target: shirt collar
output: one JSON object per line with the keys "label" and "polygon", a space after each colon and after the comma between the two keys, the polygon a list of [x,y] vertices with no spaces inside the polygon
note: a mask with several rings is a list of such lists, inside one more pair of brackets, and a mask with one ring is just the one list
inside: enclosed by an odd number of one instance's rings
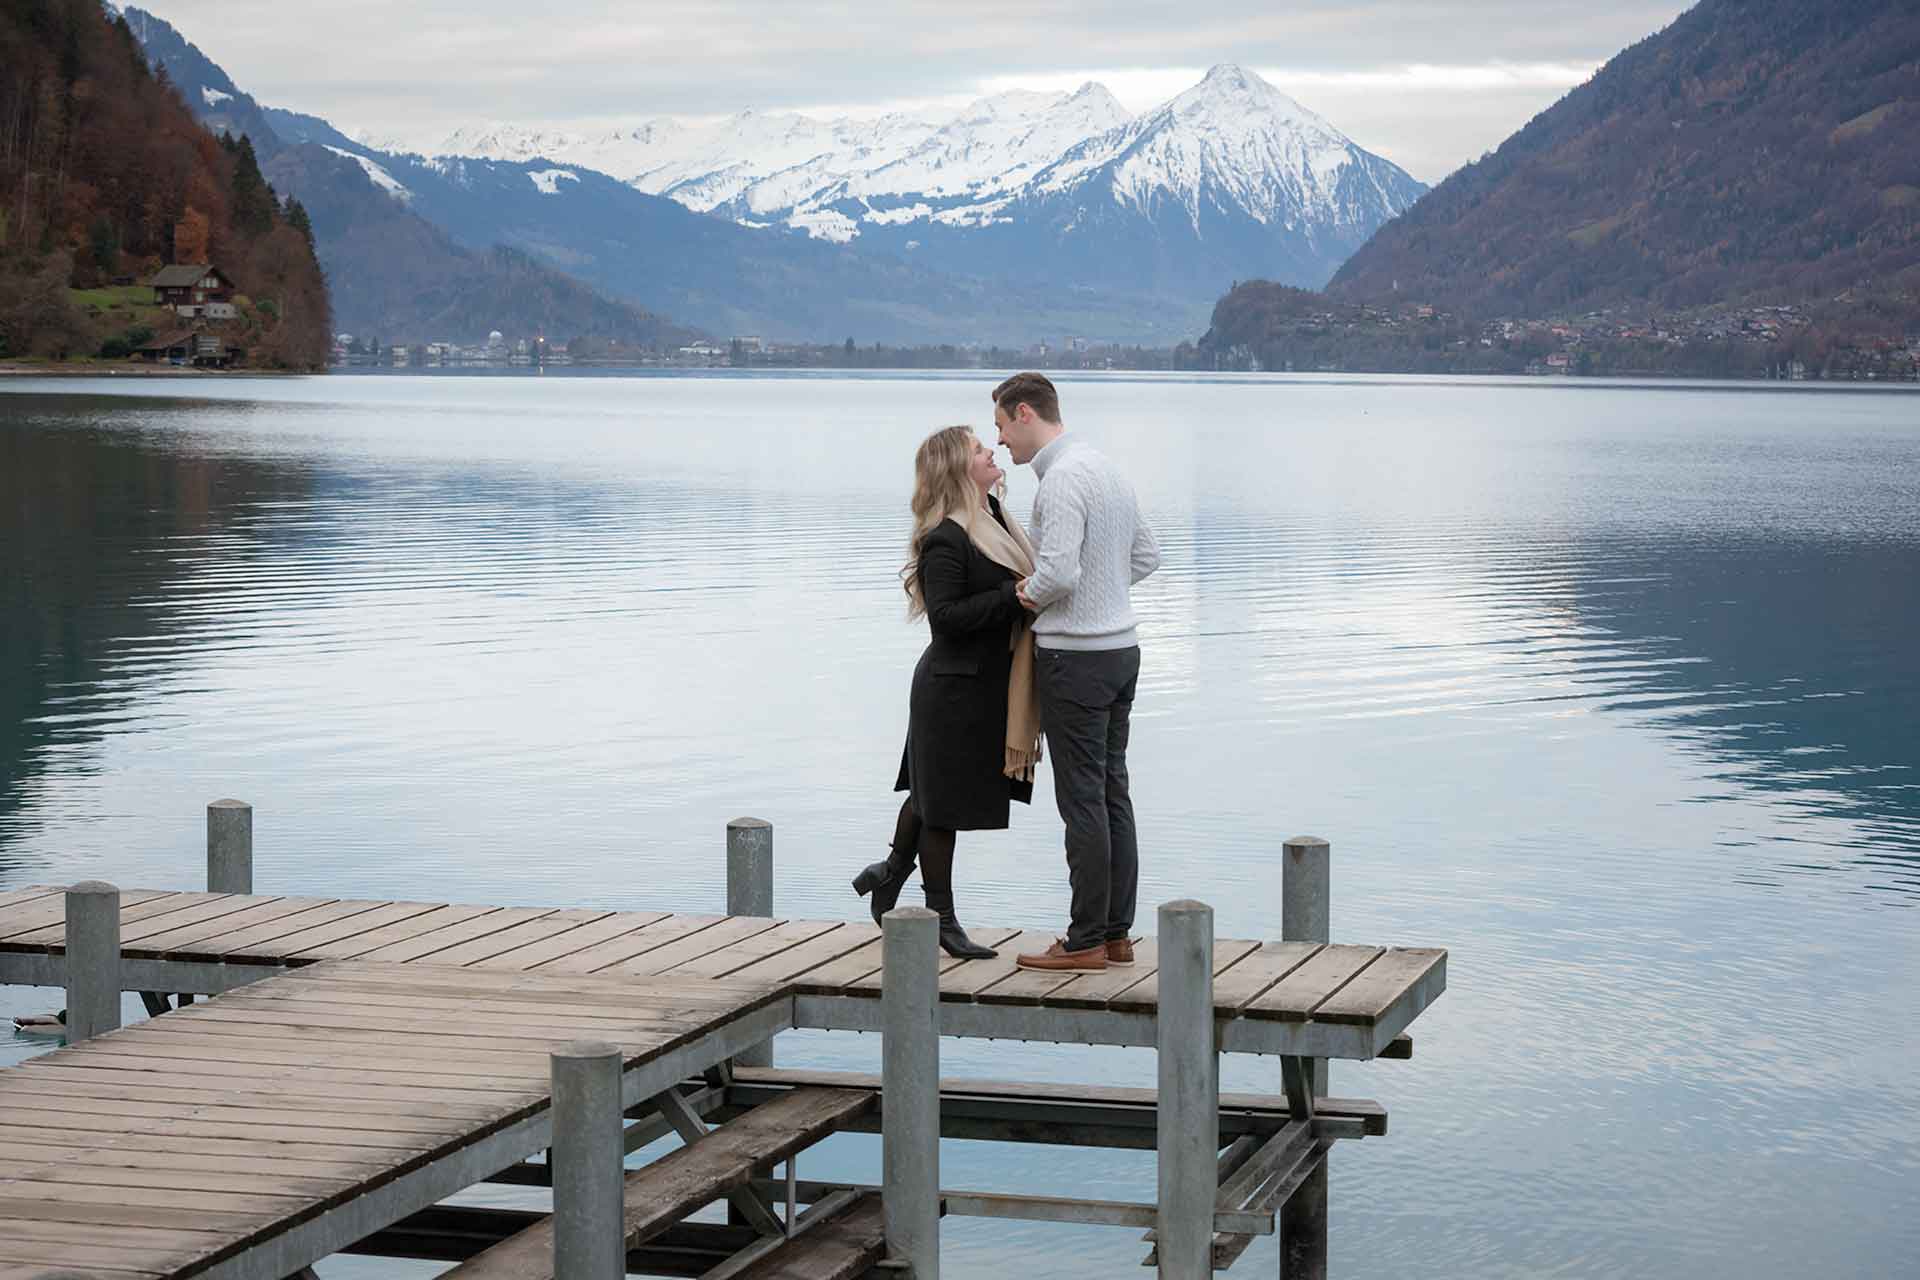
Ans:
{"label": "shirt collar", "polygon": [[1077,441],[1070,433],[1063,433],[1045,446],[1033,456],[1032,465],[1037,476],[1043,477],[1048,468]]}

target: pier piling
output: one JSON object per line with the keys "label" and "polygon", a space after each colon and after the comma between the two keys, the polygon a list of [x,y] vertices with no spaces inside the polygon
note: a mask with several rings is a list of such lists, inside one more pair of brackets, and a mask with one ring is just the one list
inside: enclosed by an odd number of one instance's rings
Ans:
{"label": "pier piling", "polygon": [[1165,902],[1158,910],[1160,1003],[1157,1024],[1158,1094],[1158,1207],[1156,1233],[1160,1276],[1167,1280],[1210,1280],[1218,1152],[1218,1058],[1214,1036],[1212,964],[1214,933],[1212,908],[1194,900]]}
{"label": "pier piling", "polygon": [[939,1280],[939,1169],[940,1113],[938,995],[938,916],[926,908],[906,907],[889,911],[883,919],[882,1084],[883,1206],[888,1257],[909,1263],[915,1280]]}
{"label": "pier piling", "polygon": [[[727,823],[727,914],[732,916],[773,917],[773,828],[771,823],[758,818],[740,817]],[[736,1065],[746,1067],[770,1067],[774,1065],[773,1043],[769,1041],[740,1052],[733,1060]]]}
{"label": "pier piling", "polygon": [[621,1100],[622,1055],[617,1045],[582,1040],[551,1054],[554,1276],[575,1280],[618,1280],[625,1275],[626,1248],[623,1215],[623,1126]]}
{"label": "pier piling", "polygon": [[83,881],[65,891],[66,951],[67,1039],[71,1045],[120,1027],[121,986],[121,947],[120,892],[115,886],[101,881]]}
{"label": "pier piling", "polygon": [[[1330,943],[1330,843],[1322,838],[1302,835],[1286,841],[1283,847],[1282,890],[1282,941]],[[1323,1157],[1279,1210],[1280,1280],[1324,1280],[1328,1270],[1328,1159]],[[1329,1095],[1328,1064],[1325,1058],[1311,1060],[1312,1091],[1317,1099]]]}
{"label": "pier piling", "polygon": [[253,810],[250,803],[234,799],[221,799],[207,804],[207,888],[214,893],[251,894],[253,890]]}

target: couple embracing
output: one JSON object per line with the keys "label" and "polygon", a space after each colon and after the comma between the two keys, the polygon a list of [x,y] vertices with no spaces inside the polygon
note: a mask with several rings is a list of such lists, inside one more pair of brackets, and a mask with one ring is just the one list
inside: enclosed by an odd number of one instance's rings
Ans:
{"label": "couple embracing", "polygon": [[1140,659],[1129,588],[1159,567],[1159,545],[1139,514],[1134,491],[1112,462],[1063,427],[1057,391],[1046,376],[1022,372],[993,390],[995,425],[1015,464],[1031,464],[1039,479],[1030,537],[1003,503],[1003,472],[970,426],[948,427],[927,438],[916,453],[912,538],[902,576],[912,617],[926,616],[933,637],[912,675],[908,734],[895,791],[905,791],[888,859],[865,867],[853,882],[877,921],[895,904],[917,860],[928,907],[940,915],[940,945],[956,958],[991,958],[997,953],[970,940],[958,920],[952,888],[957,831],[1006,828],[1012,800],[1030,803],[1042,732],[1051,749],[1055,796],[1062,817],[1071,890],[1071,922],[1067,933],[1044,952],[1018,956],[1021,968],[1076,971],[1130,964],[1138,874],[1137,840],[1125,761]]}

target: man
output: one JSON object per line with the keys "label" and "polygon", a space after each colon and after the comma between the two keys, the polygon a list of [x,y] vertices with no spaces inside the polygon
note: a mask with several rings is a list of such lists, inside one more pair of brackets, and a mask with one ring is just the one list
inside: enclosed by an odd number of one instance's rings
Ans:
{"label": "man", "polygon": [[1047,970],[1098,970],[1134,962],[1131,938],[1138,883],[1137,839],[1126,765],[1130,713],[1141,663],[1129,588],[1159,567],[1160,552],[1153,534],[1141,519],[1134,491],[1112,462],[1062,426],[1057,390],[1046,376],[1028,371],[1009,378],[993,391],[999,439],[1017,465],[1031,463],[1040,480],[1029,529],[1035,549],[1035,570],[1016,588],[1022,603],[1034,613],[1035,679],[1065,837],[1071,892],[1071,929],[1045,952],[1018,956],[1019,967]]}

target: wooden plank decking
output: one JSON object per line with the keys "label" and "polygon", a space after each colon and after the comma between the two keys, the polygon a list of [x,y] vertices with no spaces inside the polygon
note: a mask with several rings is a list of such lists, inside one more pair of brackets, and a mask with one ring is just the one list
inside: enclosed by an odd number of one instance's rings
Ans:
{"label": "wooden plank decking", "polygon": [[749,1020],[763,1033],[788,1024],[778,984],[501,973],[469,968],[348,962],[306,967],[0,1072],[0,1278],[65,1268],[114,1277],[266,1274],[240,1264],[250,1257],[271,1269],[276,1240],[316,1257],[541,1149],[548,1142],[549,1052],[558,1043],[587,1037],[620,1045],[630,1086],[646,1096],[743,1048],[720,1034]]}
{"label": "wooden plank decking", "polygon": [[[123,955],[130,961],[294,969],[329,960],[432,966],[545,980],[565,976],[666,980],[688,990],[699,982],[728,979],[789,985],[797,996],[878,998],[883,980],[879,931],[868,923],[635,912],[129,890],[123,891]],[[1379,1030],[1312,1051],[1323,1056],[1373,1057],[1445,987],[1445,950],[1227,940],[1215,944],[1215,1007],[1219,1020]],[[1001,950],[997,959],[963,962],[941,957],[940,992],[945,1003],[1012,1010],[1153,1015],[1159,1002],[1155,942],[1142,939],[1134,966],[1084,974],[1039,973],[1017,969],[1013,958],[1020,950],[1045,948],[1051,933],[982,927],[973,936]],[[62,888],[33,886],[0,896],[0,979],[9,960],[53,956],[63,952]],[[1045,1035],[1028,1020],[1007,1034]]]}

